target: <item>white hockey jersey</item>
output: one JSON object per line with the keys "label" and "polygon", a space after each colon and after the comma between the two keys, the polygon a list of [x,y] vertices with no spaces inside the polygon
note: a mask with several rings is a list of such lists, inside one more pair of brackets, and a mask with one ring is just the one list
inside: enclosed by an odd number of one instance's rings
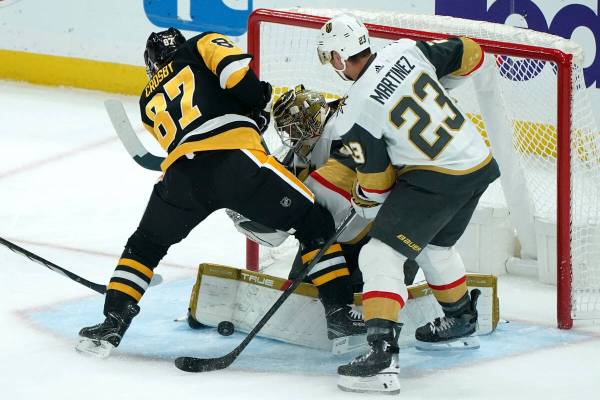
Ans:
{"label": "white hockey jersey", "polygon": [[327,124],[324,136],[331,140],[341,138],[350,151],[357,165],[358,180],[363,193],[371,200],[382,203],[394,184],[397,170],[425,169],[452,175],[464,175],[475,171],[489,163],[492,157],[489,149],[468,117],[460,111],[438,79],[448,75],[465,76],[477,69],[483,61],[483,53],[476,43],[466,38],[454,38],[443,41],[420,42],[404,39],[391,43],[372,56],[369,62],[348,92],[345,103]]}

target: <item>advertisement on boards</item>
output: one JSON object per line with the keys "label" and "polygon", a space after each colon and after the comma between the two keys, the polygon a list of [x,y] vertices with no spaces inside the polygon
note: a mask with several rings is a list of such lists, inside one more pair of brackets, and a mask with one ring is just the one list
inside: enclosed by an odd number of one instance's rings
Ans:
{"label": "advertisement on boards", "polygon": [[380,0],[343,0],[157,0],[85,2],[69,0],[55,0],[51,2],[39,2],[31,0],[0,0],[0,50],[20,51],[141,66],[145,39],[149,32],[173,26],[183,30],[188,37],[197,32],[214,30],[227,34],[240,46],[245,47],[247,19],[252,10],[259,8],[280,8],[297,7],[372,10],[384,10],[427,15],[435,14],[514,25],[573,39],[583,47],[586,55],[584,63],[585,82],[591,93],[594,104],[600,109],[600,0],[404,0],[400,1]]}
{"label": "advertisement on boards", "polygon": [[[387,9],[401,12],[443,15],[512,25],[573,39],[582,45],[586,53],[584,73],[587,87],[600,88],[600,23],[599,8],[600,0],[586,1],[540,0],[424,0],[426,1],[380,2],[369,2],[369,9]],[[353,8],[364,9],[364,3],[351,1],[340,2],[306,1],[273,1],[247,0],[243,1],[209,0],[198,1],[190,0],[144,0],[144,11],[150,21],[158,27],[174,26],[180,29],[199,32],[213,30],[217,30],[231,36],[242,36],[246,31],[246,21],[252,10],[261,7],[286,7],[291,6],[335,8],[339,3],[339,8]]]}

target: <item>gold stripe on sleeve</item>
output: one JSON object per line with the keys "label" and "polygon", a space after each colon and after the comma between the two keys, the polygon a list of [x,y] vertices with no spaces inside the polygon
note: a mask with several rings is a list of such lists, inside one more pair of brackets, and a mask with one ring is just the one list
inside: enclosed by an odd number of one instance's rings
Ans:
{"label": "gold stripe on sleeve", "polygon": [[463,53],[461,62],[461,66],[456,70],[451,74],[457,76],[462,76],[467,75],[479,67],[483,59],[484,55],[483,51],[477,43],[471,39],[466,37],[462,37],[458,38],[463,42]]}
{"label": "gold stripe on sleeve", "polygon": [[225,85],[226,88],[229,89],[236,86],[244,77],[250,68],[247,66],[240,69],[229,76]]}
{"label": "gold stripe on sleeve", "polygon": [[352,186],[356,177],[356,173],[353,169],[349,168],[338,161],[330,158],[326,161],[327,162],[316,170],[318,174],[336,187],[341,189],[349,193],[351,192]]}
{"label": "gold stripe on sleeve", "polygon": [[[217,76],[217,67],[222,60],[227,56],[244,54],[242,50],[238,47],[227,37],[221,34],[216,33],[212,33],[206,35],[199,39],[196,45],[199,52],[208,68]],[[231,46],[220,45],[219,42],[226,43]]]}
{"label": "gold stripe on sleeve", "polygon": [[385,170],[385,171],[377,173],[367,173],[357,172],[357,178],[359,183],[362,188],[368,191],[370,190],[373,191],[384,192],[390,189],[394,185],[396,177],[396,172],[390,163]]}

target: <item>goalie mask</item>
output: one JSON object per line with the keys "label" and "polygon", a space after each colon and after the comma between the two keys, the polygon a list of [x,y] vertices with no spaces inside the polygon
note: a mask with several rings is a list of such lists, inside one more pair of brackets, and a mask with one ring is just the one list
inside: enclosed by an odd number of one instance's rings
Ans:
{"label": "goalie mask", "polygon": [[321,135],[326,118],[330,109],[323,95],[318,92],[305,89],[303,85],[298,85],[296,88],[285,93],[276,101],[273,107],[274,124],[277,132],[283,144],[293,150],[294,152],[303,162],[308,163],[308,157]]}
{"label": "goalie mask", "polygon": [[146,47],[144,54],[144,59],[146,67],[146,73],[150,79],[166,62],[170,57],[170,56],[179,46],[183,44],[186,40],[179,30],[175,28],[168,28],[170,29],[158,33],[152,32],[147,40]]}

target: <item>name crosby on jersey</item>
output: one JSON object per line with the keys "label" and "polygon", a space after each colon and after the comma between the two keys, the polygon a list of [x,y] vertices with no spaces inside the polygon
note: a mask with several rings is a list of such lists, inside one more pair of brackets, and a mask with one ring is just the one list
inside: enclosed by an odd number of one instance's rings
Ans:
{"label": "name crosby on jersey", "polygon": [[172,73],[173,69],[172,62],[170,62],[162,68],[155,73],[150,81],[145,88],[144,92],[146,97],[153,93],[154,89],[156,89],[160,83]]}
{"label": "name crosby on jersey", "polygon": [[[415,69],[415,67],[405,56],[401,56],[394,64],[377,85],[374,90],[374,93],[369,96],[384,106],[386,100],[390,98],[398,87],[405,79],[411,71]],[[395,84],[391,81],[395,81],[398,85]]]}

